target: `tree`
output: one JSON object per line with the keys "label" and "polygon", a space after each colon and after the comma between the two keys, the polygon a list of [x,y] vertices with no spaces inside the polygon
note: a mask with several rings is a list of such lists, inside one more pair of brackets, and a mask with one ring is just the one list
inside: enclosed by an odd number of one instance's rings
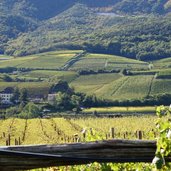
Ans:
{"label": "tree", "polygon": [[4,81],[7,82],[12,82],[13,81],[11,77],[8,75],[4,75],[3,78]]}
{"label": "tree", "polygon": [[14,117],[18,112],[18,108],[16,107],[12,107],[8,109],[7,108],[5,116],[8,118],[9,117]]}
{"label": "tree", "polygon": [[59,82],[51,87],[50,92],[51,93],[55,93],[59,92],[71,94],[73,93],[73,90],[71,89],[66,81],[59,81]]}
{"label": "tree", "polygon": [[81,110],[80,106],[81,102],[81,96],[76,95],[72,95],[71,98],[71,103],[73,108],[72,111],[76,113],[79,113]]}
{"label": "tree", "polygon": [[11,100],[13,103],[17,103],[19,100],[20,94],[20,92],[17,86],[14,90],[13,97],[12,96]]}
{"label": "tree", "polygon": [[81,97],[76,95],[72,95],[71,98],[71,102],[74,107],[79,107],[79,106],[81,102]]}
{"label": "tree", "polygon": [[0,96],[0,106],[2,103],[2,98]]}
{"label": "tree", "polygon": [[26,89],[21,89],[20,92],[19,100],[21,104],[23,101],[23,103],[27,103],[28,99],[28,93]]}
{"label": "tree", "polygon": [[72,109],[71,104],[70,97],[71,96],[66,93],[65,93],[60,92],[56,94],[56,96],[55,100],[54,105],[56,109],[60,109],[65,110],[63,109],[67,110]]}
{"label": "tree", "polygon": [[58,92],[56,95],[53,105],[57,110],[73,110],[75,108],[76,111],[79,111],[80,110],[80,106],[82,99],[82,94],[77,94],[75,93],[71,95],[66,93]]}
{"label": "tree", "polygon": [[107,51],[108,49],[108,53],[118,55],[120,55],[121,45],[121,43],[119,42],[111,42],[108,44]]}
{"label": "tree", "polygon": [[34,118],[41,117],[42,116],[40,108],[36,105],[33,103],[31,102],[27,104],[24,108],[22,114],[21,112],[21,117],[29,119],[27,118]]}

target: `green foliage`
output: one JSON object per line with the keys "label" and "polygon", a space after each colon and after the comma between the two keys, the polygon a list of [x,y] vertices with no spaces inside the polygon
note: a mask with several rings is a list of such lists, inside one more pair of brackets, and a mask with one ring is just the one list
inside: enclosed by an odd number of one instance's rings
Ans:
{"label": "green foliage", "polygon": [[59,92],[69,94],[69,95],[73,93],[73,91],[69,86],[67,82],[65,81],[60,80],[60,81],[52,86],[49,92],[51,93],[55,93]]}
{"label": "green foliage", "polygon": [[18,88],[16,87],[14,88],[13,97],[12,96],[11,100],[14,104],[18,102],[20,97],[20,92]]}
{"label": "green foliage", "polygon": [[168,169],[170,168],[170,164],[165,162],[165,157],[167,157],[171,155],[171,122],[170,115],[171,109],[169,108],[163,107],[165,106],[161,106],[157,108],[156,113],[158,117],[158,119],[156,123],[156,127],[159,133],[159,137],[157,139],[157,146],[156,155],[154,159],[153,158],[153,163],[157,169],[169,170]]}
{"label": "green foliage", "polygon": [[[170,16],[165,16],[149,15],[152,14],[167,14],[170,10],[169,0],[164,1],[158,0],[152,1],[136,0],[124,0],[120,1],[116,0],[110,0],[104,1],[100,0],[90,1],[82,0],[76,1],[64,0],[66,1],[59,0],[56,4],[55,0],[48,2],[45,0],[41,1],[25,0],[27,1],[22,0],[19,2],[16,0],[10,1],[7,3],[3,0],[0,4],[0,24],[0,39],[2,40],[0,44],[0,53],[12,54],[16,56],[25,56],[26,54],[30,54],[58,49],[83,49],[91,52],[106,53],[124,56],[144,60],[158,59],[171,56],[170,45],[171,40],[170,35]],[[101,12],[117,12],[118,15],[112,14],[104,15],[98,14]],[[80,4],[73,5],[77,2],[80,2],[89,6],[87,7]],[[95,7],[95,9],[89,8],[88,7]]]}
{"label": "green foliage", "polygon": [[4,75],[3,77],[3,81],[8,82],[12,82],[14,80],[8,75]]}
{"label": "green foliage", "polygon": [[5,118],[6,117],[7,118],[12,117],[16,117],[19,111],[20,110],[16,107],[10,107],[10,108],[6,110]]}
{"label": "green foliage", "polygon": [[80,106],[82,102],[83,95],[78,93],[75,93],[74,90],[69,87],[68,83],[63,81],[59,81],[59,82],[51,87],[50,92],[51,93],[56,94],[55,97],[56,98],[52,101],[52,105],[58,110],[72,110],[76,112],[76,113],[80,111]]}
{"label": "green foliage", "polygon": [[53,104],[56,109],[62,109],[65,110],[63,109],[67,110],[69,108],[70,110],[70,98],[68,94],[60,92],[59,91],[56,95],[56,97],[54,103],[55,104]]}
{"label": "green foliage", "polygon": [[162,70],[158,73],[157,78],[160,79],[170,79],[171,77],[171,70],[169,69],[165,70]]}
{"label": "green foliage", "polygon": [[42,116],[40,108],[36,105],[33,103],[31,102],[27,104],[23,109],[23,110],[19,116],[19,117],[27,119],[36,118],[37,118]]}
{"label": "green foliage", "polygon": [[19,99],[20,103],[26,103],[28,100],[28,93],[27,89],[21,89],[19,93]]}

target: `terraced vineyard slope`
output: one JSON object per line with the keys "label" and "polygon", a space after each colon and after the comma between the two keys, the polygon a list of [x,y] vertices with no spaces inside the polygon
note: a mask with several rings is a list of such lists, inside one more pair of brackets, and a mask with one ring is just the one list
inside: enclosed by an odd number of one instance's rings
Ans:
{"label": "terraced vineyard slope", "polygon": [[171,74],[169,66],[170,66],[170,58],[163,59],[158,61],[144,62],[119,56],[102,54],[96,54],[84,52],[80,50],[74,51],[65,51],[55,51],[23,57],[18,57],[16,58],[8,56],[1,56],[0,65],[0,70],[4,71],[4,68],[13,67],[14,72],[8,73],[11,82],[5,81],[5,73],[0,73],[0,89],[2,90],[7,87],[11,86],[13,87],[26,88],[29,90],[29,94],[33,95],[37,95],[37,90],[39,89],[42,95],[48,96],[47,95],[51,86],[59,82],[60,80],[68,82],[72,88],[74,88],[76,92],[81,92],[90,95],[95,95],[99,98],[114,100],[121,100],[141,99],[153,95],[160,95],[164,93],[171,94],[170,82],[171,84],[170,78]]}

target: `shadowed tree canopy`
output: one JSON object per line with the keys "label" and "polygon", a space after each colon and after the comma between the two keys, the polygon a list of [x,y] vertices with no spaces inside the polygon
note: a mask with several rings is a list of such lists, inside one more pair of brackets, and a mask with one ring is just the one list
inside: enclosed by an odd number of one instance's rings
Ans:
{"label": "shadowed tree canopy", "polygon": [[71,89],[66,81],[59,81],[58,83],[53,85],[50,90],[49,93],[53,94],[54,93],[60,92],[70,94],[74,91]]}

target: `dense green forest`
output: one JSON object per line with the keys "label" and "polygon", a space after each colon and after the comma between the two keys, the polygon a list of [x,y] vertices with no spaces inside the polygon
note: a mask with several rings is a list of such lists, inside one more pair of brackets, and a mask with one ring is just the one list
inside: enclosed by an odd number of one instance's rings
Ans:
{"label": "dense green forest", "polygon": [[0,53],[10,55],[19,56],[59,49],[82,49],[91,52],[113,54],[143,60],[149,60],[163,58],[171,56],[171,38],[170,33],[171,24],[169,12],[171,2],[167,0],[159,0],[149,1],[139,0],[135,1],[131,0],[127,1],[109,0],[105,1],[99,0],[91,1],[79,0],[81,1],[60,0],[57,2],[54,0],[50,1],[30,0],[22,1],[24,0],[4,0],[0,2]]}

